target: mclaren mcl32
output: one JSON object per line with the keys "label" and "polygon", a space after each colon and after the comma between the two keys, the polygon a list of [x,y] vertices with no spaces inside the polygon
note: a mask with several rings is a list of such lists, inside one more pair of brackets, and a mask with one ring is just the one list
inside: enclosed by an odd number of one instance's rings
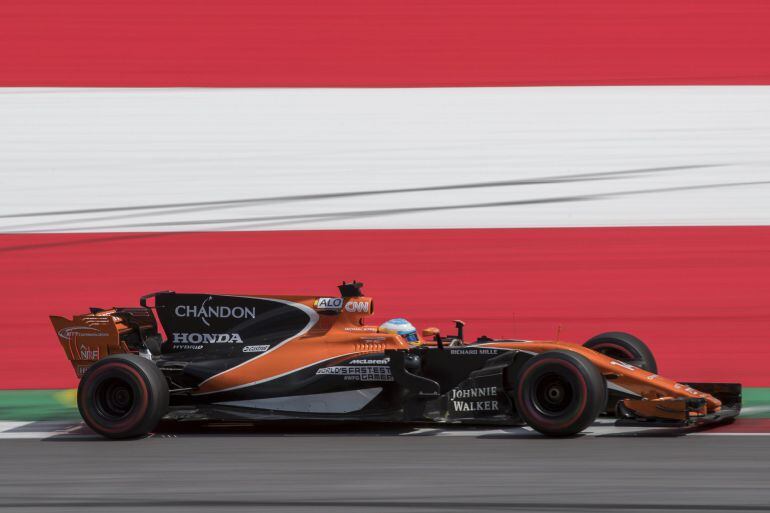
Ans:
{"label": "mclaren mcl32", "polygon": [[647,345],[630,334],[615,332],[601,334],[580,345],[565,342],[482,338],[465,342],[462,322],[456,321],[457,334],[443,335],[435,328],[425,328],[415,342],[364,322],[373,312],[374,300],[361,294],[362,283],[342,283],[337,297],[187,294],[168,291],[142,296],[139,307],[100,309],[70,319],[52,315],[51,321],[80,381],[77,398],[79,410],[88,427],[108,438],[138,437],[151,432],[162,418],[184,420],[332,419],[383,422],[527,425],[548,436],[569,436],[585,430],[599,415],[615,415],[618,424],[657,426],[699,426],[730,421],[740,412],[741,386],[727,383],[678,383],[657,374],[656,362]]}

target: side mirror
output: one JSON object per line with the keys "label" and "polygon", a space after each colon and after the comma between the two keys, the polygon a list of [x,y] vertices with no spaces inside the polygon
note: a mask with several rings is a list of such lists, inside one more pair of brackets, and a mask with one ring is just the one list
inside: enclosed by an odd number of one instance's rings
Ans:
{"label": "side mirror", "polygon": [[422,333],[423,339],[428,339],[432,337],[436,342],[438,349],[444,349],[443,342],[440,335],[439,329],[434,327],[429,327],[424,329],[423,329]]}
{"label": "side mirror", "polygon": [[422,330],[422,337],[426,339],[432,338],[439,335],[439,329],[435,327],[429,327]]}

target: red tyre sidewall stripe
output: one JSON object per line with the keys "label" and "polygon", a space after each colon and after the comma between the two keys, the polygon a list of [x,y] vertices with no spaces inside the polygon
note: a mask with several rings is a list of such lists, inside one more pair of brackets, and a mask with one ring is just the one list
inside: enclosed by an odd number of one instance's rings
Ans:
{"label": "red tyre sidewall stripe", "polygon": [[[543,423],[555,429],[563,428],[573,422],[585,412],[588,394],[588,387],[586,382],[579,370],[571,363],[557,358],[550,358],[542,360],[529,368],[526,371],[520,378],[517,393],[518,403],[519,407],[525,408],[530,416],[543,419]],[[578,379],[583,391],[581,404],[579,410],[571,417],[566,421],[562,423],[552,421],[537,412],[532,410],[529,406],[523,399],[523,388],[520,386],[533,371],[549,363],[558,363],[563,365],[571,371]]]}
{"label": "red tyre sidewall stripe", "polygon": [[609,348],[617,350],[622,352],[630,359],[634,359],[634,355],[630,351],[624,347],[610,342],[601,343],[589,348],[593,350],[598,352],[602,348]]}
{"label": "red tyre sidewall stripe", "polygon": [[[123,431],[143,418],[149,408],[149,392],[143,375],[130,365],[122,363],[115,363],[97,368],[92,375],[88,377],[90,380],[95,378],[107,370],[118,368],[134,376],[141,392],[141,396],[138,405],[138,409],[134,410],[129,418],[112,427],[107,427],[92,418],[89,414],[88,408],[82,408],[82,414],[90,424],[98,425],[102,431],[115,433]],[[89,383],[87,383],[85,388],[89,388]]]}

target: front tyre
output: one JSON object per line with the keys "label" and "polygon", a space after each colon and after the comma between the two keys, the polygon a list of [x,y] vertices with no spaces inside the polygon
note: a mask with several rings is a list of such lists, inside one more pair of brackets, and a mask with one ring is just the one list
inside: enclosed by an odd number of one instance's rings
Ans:
{"label": "front tyre", "polygon": [[583,346],[620,361],[630,364],[657,375],[657,364],[652,352],[643,341],[631,334],[622,332],[606,332],[593,337],[583,344]]}
{"label": "front tyre", "polygon": [[168,385],[162,373],[151,360],[132,354],[120,354],[109,356],[93,364],[82,378],[78,390],[77,402],[80,413],[87,425],[100,435],[114,439],[131,438],[146,435],[155,427],[168,409],[169,396]]}
{"label": "front tyre", "polygon": [[517,375],[514,401],[518,412],[526,423],[537,431],[549,436],[569,436],[580,432],[590,425],[605,408],[607,401],[607,391],[604,379],[596,367],[587,359],[579,354],[567,351],[549,351],[532,357],[520,369]]}

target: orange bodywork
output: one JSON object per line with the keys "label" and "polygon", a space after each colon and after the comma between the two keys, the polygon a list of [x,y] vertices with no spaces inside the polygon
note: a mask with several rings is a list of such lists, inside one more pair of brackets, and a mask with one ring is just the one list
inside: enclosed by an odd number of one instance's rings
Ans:
{"label": "orange bodywork", "polygon": [[[396,335],[378,332],[378,326],[364,324],[364,318],[373,312],[373,300],[368,297],[347,298],[339,313],[332,315],[321,315],[315,326],[302,336],[288,342],[281,347],[261,357],[253,359],[204,381],[196,394],[205,394],[252,385],[329,359],[373,353],[381,353],[385,350],[407,350],[414,347]],[[472,345],[507,350],[517,350],[536,354],[553,350],[567,350],[579,353],[589,359],[608,381],[609,386],[623,389],[640,396],[640,399],[626,399],[623,404],[641,416],[685,420],[689,416],[715,412],[720,410],[721,402],[712,396],[690,387],[630,365],[579,345],[565,342],[512,340],[481,343]],[[682,399],[699,398],[706,400],[706,409],[701,412],[688,411]],[[313,307],[316,297],[279,297],[283,299]],[[365,311],[350,311],[349,304],[368,305]]]}
{"label": "orange bodywork", "polygon": [[82,377],[91,364],[111,354],[128,353],[129,350],[125,343],[121,341],[120,335],[131,330],[120,317],[115,316],[115,310],[108,310],[93,314],[77,315],[71,320],[58,316],[49,316],[60,342],[78,377]]}
{"label": "orange bodywork", "polygon": [[[369,297],[345,297],[340,308],[332,312],[319,308],[317,296],[258,296],[303,305],[309,311],[317,315],[317,319],[307,331],[280,344],[271,350],[248,359],[205,380],[193,391],[193,395],[201,395],[241,388],[267,381],[316,364],[350,356],[381,353],[387,350],[408,350],[415,347],[396,334],[380,333],[377,326],[364,324],[364,318],[373,313],[373,300]],[[630,365],[579,345],[559,341],[496,340],[473,343],[466,346],[513,350],[534,354],[555,350],[566,350],[581,354],[593,363],[607,381],[608,387],[627,392],[639,398],[622,400],[625,407],[642,417],[682,420],[719,411],[722,403],[714,397],[690,387]],[[113,310],[77,316],[72,320],[52,315],[51,320],[61,343],[79,378],[91,364],[107,355],[131,351],[121,339],[121,334],[131,330]],[[688,405],[687,399],[705,399],[705,407],[694,409]]]}
{"label": "orange bodywork", "polygon": [[[642,417],[686,420],[686,416],[698,416],[719,411],[722,405],[719,400],[712,396],[685,385],[633,366],[579,345],[565,342],[547,341],[517,341],[498,341],[478,344],[481,346],[529,352],[537,354],[554,350],[568,350],[583,355],[595,365],[606,379],[610,388],[624,389],[641,397],[640,399],[624,399],[624,405]],[[704,411],[688,411],[684,399],[704,399],[707,403]]]}
{"label": "orange bodywork", "polygon": [[[410,345],[397,335],[378,332],[378,326],[364,326],[363,318],[373,313],[373,299],[368,297],[355,297],[346,299],[341,309],[330,316],[320,313],[318,321],[306,334],[285,343],[280,347],[261,356],[247,361],[212,377],[200,384],[196,394],[207,394],[251,385],[334,358],[384,352],[385,350],[410,349]],[[316,297],[276,296],[259,296],[266,298],[275,298],[302,304],[310,308],[315,308]]]}

